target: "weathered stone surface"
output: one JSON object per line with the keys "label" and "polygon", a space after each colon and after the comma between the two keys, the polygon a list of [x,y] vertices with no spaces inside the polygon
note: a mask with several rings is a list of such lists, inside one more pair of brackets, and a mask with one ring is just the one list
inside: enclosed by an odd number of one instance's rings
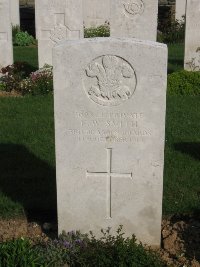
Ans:
{"label": "weathered stone surface", "polygon": [[99,236],[101,228],[112,227],[111,232],[115,232],[119,225],[123,225],[126,235],[136,234],[137,238],[145,243],[152,245],[160,245],[164,151],[165,129],[165,109],[167,66],[167,49],[165,45],[152,42],[142,41],[130,38],[123,39],[117,38],[98,38],[64,42],[54,48],[54,80],[56,147],[56,155],[58,210],[59,231],[80,230],[87,233],[90,229]]}
{"label": "weathered stone surface", "polygon": [[109,22],[110,20],[110,0],[100,0],[102,1],[96,0],[83,0],[84,18],[84,25],[86,28],[99,26],[105,24],[105,22]]}
{"label": "weathered stone surface", "polygon": [[111,27],[111,37],[128,37],[156,41],[157,35],[157,27],[158,5],[158,0],[125,0],[127,1],[119,0],[111,0],[111,19],[110,23]]}
{"label": "weathered stone surface", "polygon": [[183,16],[185,16],[186,8],[186,0],[176,0],[176,14],[175,16],[176,20],[183,21]]}
{"label": "weathered stone surface", "polygon": [[20,17],[19,4],[19,0],[12,0],[11,3],[11,21],[12,25],[20,25]]}
{"label": "weathered stone surface", "polygon": [[200,19],[200,1],[198,0],[187,0],[186,13],[186,27],[185,48],[185,55],[184,66],[186,70],[191,71],[200,71]]}
{"label": "weathered stone surface", "polygon": [[53,46],[63,40],[72,39],[78,39],[83,37],[83,29],[82,0],[42,0],[35,0],[36,16],[36,21],[38,44],[39,66],[42,67],[46,64],[52,65],[52,50]]}
{"label": "weathered stone surface", "polygon": [[10,1],[6,0],[0,0],[0,70],[1,68],[13,63],[13,57],[12,38],[12,29],[11,25],[10,8]]}

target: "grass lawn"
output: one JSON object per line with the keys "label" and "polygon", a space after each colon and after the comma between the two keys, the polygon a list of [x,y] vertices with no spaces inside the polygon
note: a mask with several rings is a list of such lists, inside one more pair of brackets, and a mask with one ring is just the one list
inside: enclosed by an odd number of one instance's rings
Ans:
{"label": "grass lawn", "polygon": [[[56,187],[55,164],[54,135],[53,104],[53,96],[39,97],[9,98],[0,98],[0,163],[0,217],[5,217],[21,215],[24,208],[28,216],[38,219],[34,215],[41,216],[55,216],[56,212]],[[200,102],[200,97],[176,97],[168,96],[167,105],[166,138],[165,161],[163,211],[165,215],[177,213],[191,213],[197,211],[200,206],[200,181],[199,177],[200,169],[200,139],[199,128],[200,114],[199,110]],[[183,45],[169,45],[169,73],[182,68],[183,60]],[[22,60],[28,61],[30,65],[37,67],[37,48],[24,48],[14,47],[15,61]]]}
{"label": "grass lawn", "polygon": [[29,63],[34,69],[38,69],[38,51],[37,47],[14,47],[14,61],[25,61]]}
{"label": "grass lawn", "polygon": [[183,213],[188,213],[200,210],[200,181],[199,177],[200,171],[200,135],[199,128],[200,114],[199,110],[200,104],[200,96],[196,97],[187,96],[183,97],[179,96],[173,97],[172,96],[167,98],[166,136],[165,161],[164,186],[164,201],[163,208],[164,214]]}
{"label": "grass lawn", "polygon": [[[16,213],[21,214],[20,205],[14,205],[15,202],[21,203],[25,210],[31,211],[31,215],[35,212],[52,210],[55,214],[56,206],[56,196],[54,142],[53,96],[46,96],[44,97],[5,98],[0,98],[0,123],[1,127],[0,134],[0,189],[1,193],[0,202],[0,216],[8,216],[12,215],[12,207]],[[7,200],[5,196],[9,198]]]}
{"label": "grass lawn", "polygon": [[169,44],[168,47],[168,59],[169,57],[168,64],[168,73],[173,73],[171,72],[177,71],[183,69],[184,65],[184,44]]}

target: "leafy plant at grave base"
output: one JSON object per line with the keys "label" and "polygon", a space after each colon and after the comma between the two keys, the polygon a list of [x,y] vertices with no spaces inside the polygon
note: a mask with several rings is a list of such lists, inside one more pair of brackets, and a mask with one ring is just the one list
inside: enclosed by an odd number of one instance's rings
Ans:
{"label": "leafy plant at grave base", "polygon": [[162,267],[166,266],[159,258],[157,254],[149,249],[145,249],[141,244],[136,244],[136,239],[134,235],[130,238],[124,238],[124,234],[122,232],[122,226],[120,226],[115,237],[110,234],[110,228],[106,231],[102,231],[103,236],[98,240],[92,233],[83,235],[78,232],[73,232],[66,234],[63,233],[58,240],[52,241],[48,244],[38,249],[38,253],[43,255],[43,258],[45,258],[45,262],[55,264],[51,266],[63,266],[66,262],[72,267],[94,267],[98,266],[107,267],[150,267]]}
{"label": "leafy plant at grave base", "polygon": [[5,87],[4,82],[3,84],[0,80],[0,91],[5,91]]}
{"label": "leafy plant at grave base", "polygon": [[85,28],[84,31],[84,37],[86,38],[103,37],[109,37],[110,35],[110,28],[109,23],[105,22],[105,24],[97,27]]}
{"label": "leafy plant at grave base", "polygon": [[179,21],[180,20],[176,20],[172,22],[171,21],[171,20],[161,28],[161,29],[158,33],[158,40],[159,42],[168,43],[180,43],[184,42],[185,32],[185,19],[183,16],[183,20]]}
{"label": "leafy plant at grave base", "polygon": [[2,89],[3,89],[8,92],[11,92],[12,90],[21,91],[20,82],[21,84],[22,79],[26,78],[31,72],[32,70],[32,68],[28,63],[24,62],[15,62],[15,63],[6,67],[1,69],[0,72],[3,76],[0,79]]}
{"label": "leafy plant at grave base", "polygon": [[31,45],[36,44],[36,41],[33,36],[29,35],[29,33],[25,31],[26,32],[20,31],[16,33],[13,41],[13,44],[17,46],[27,46]]}
{"label": "leafy plant at grave base", "polygon": [[191,72],[183,70],[181,70],[168,75],[168,94],[171,95],[183,95],[181,96],[188,95],[194,96],[196,95],[200,95],[200,72]]}
{"label": "leafy plant at grave base", "polygon": [[27,239],[20,239],[3,243],[0,243],[0,266],[3,267],[25,267],[29,266],[36,267],[41,267],[46,265],[42,265],[42,260],[40,256],[39,257],[36,250]]}
{"label": "leafy plant at grave base", "polygon": [[23,80],[20,85],[21,91],[21,92],[24,96],[25,94],[38,95],[44,95],[53,92],[53,71],[52,73],[53,67],[51,66],[45,65],[44,68],[41,69],[35,72],[31,73],[29,77]]}
{"label": "leafy plant at grave base", "polygon": [[18,25],[13,25],[12,28],[12,37],[13,43],[14,45],[14,41],[16,37],[16,34],[20,32],[20,26]]}

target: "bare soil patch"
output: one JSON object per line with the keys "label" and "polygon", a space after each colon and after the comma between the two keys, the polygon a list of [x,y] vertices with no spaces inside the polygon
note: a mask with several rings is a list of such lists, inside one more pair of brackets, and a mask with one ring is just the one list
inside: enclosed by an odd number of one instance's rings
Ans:
{"label": "bare soil patch", "polygon": [[200,216],[181,216],[174,216],[170,218],[163,220],[162,225],[162,248],[160,251],[162,257],[168,264],[172,266],[185,267],[200,267]]}
{"label": "bare soil patch", "polygon": [[23,95],[18,92],[14,90],[13,90],[10,92],[8,92],[0,90],[0,97],[23,97],[21,96]]}

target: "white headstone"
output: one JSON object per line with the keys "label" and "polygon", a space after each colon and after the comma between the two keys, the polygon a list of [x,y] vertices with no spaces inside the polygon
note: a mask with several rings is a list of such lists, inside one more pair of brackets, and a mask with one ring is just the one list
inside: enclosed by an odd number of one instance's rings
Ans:
{"label": "white headstone", "polygon": [[39,62],[39,66],[42,67],[46,64],[52,65],[52,48],[58,43],[62,40],[72,39],[79,39],[83,37],[83,19],[82,0],[42,0],[36,0],[35,4],[36,10],[36,17],[37,21],[36,24],[37,28],[38,48]]}
{"label": "white headstone", "polygon": [[111,37],[125,37],[136,38],[144,40],[149,40],[156,41],[157,35],[157,28],[158,6],[158,0],[111,0],[111,19],[110,23],[111,31]]}
{"label": "white headstone", "polygon": [[184,65],[186,70],[191,71],[200,71],[200,1],[198,0],[187,0],[186,19],[185,50],[185,60]]}
{"label": "white headstone", "polygon": [[84,26],[87,28],[100,26],[105,24],[105,22],[109,22],[110,20],[110,0],[83,0],[84,18]]}
{"label": "white headstone", "polygon": [[183,16],[185,16],[186,6],[186,0],[176,0],[176,17],[175,15],[176,20],[181,21],[183,21]]}
{"label": "white headstone", "polygon": [[135,233],[138,239],[150,245],[160,246],[162,202],[163,174],[165,131],[165,113],[167,66],[167,49],[165,45],[131,38],[122,39],[118,38],[98,38],[64,42],[54,49],[54,72],[55,122],[56,138],[58,215],[59,231],[80,230],[85,233],[91,230],[98,236],[102,228],[112,227],[112,233],[122,224],[127,236]]}
{"label": "white headstone", "polygon": [[8,0],[0,0],[0,70],[1,68],[13,63],[13,57],[12,38],[12,29],[11,25],[10,8],[10,1]]}
{"label": "white headstone", "polygon": [[11,0],[11,22],[13,26],[20,25],[20,15],[19,4],[19,0]]}

